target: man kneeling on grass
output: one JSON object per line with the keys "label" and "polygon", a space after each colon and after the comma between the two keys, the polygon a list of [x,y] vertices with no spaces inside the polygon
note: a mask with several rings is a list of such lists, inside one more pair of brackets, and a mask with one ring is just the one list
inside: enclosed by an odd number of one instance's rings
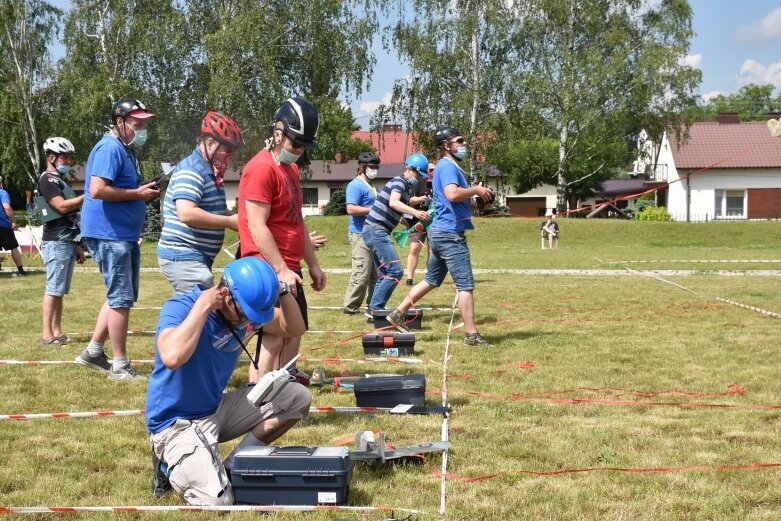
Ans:
{"label": "man kneeling on grass", "polygon": [[[243,346],[255,332],[261,329],[278,336],[293,337],[304,334],[304,323],[296,302],[269,264],[256,257],[246,257],[228,264],[219,285],[209,289],[197,288],[168,300],[163,306],[156,332],[155,365],[149,381],[146,405],[146,423],[151,436],[154,469],[153,492],[160,498],[171,486],[190,505],[231,505],[234,497],[220,456],[217,444],[247,434],[238,447],[269,444],[279,437],[310,412],[311,394],[304,386],[291,381],[270,401],[256,408],[247,399],[252,383],[223,394],[235,368]],[[274,308],[278,298],[281,308]]]}

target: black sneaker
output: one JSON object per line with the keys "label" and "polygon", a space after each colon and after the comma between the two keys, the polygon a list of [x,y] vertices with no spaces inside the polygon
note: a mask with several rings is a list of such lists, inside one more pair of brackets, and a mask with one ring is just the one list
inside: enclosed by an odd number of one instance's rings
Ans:
{"label": "black sneaker", "polygon": [[471,346],[492,346],[487,340],[483,338],[479,332],[473,333],[465,333],[464,335],[463,344]]}
{"label": "black sneaker", "polygon": [[358,309],[354,309],[354,310],[347,308],[343,308],[343,313],[346,315],[355,315],[359,313],[361,311]]}
{"label": "black sneaker", "polygon": [[17,267],[17,271],[18,275],[25,276],[29,274],[27,271],[25,271],[23,267]]}
{"label": "black sneaker", "polygon": [[161,498],[168,494],[172,489],[168,476],[164,472],[163,465],[167,468],[166,464],[158,459],[153,448],[152,451],[153,477],[151,488],[153,495],[157,498]]}

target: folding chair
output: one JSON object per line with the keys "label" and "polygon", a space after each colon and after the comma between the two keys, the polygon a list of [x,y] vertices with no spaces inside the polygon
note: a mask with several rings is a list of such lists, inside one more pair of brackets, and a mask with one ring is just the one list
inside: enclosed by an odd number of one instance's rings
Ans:
{"label": "folding chair", "polygon": [[[548,238],[543,230],[540,231],[541,237],[541,248],[542,250],[546,249],[546,242],[548,242]],[[557,236],[553,238],[553,243],[552,241],[553,247],[550,249],[558,249],[558,236]]]}

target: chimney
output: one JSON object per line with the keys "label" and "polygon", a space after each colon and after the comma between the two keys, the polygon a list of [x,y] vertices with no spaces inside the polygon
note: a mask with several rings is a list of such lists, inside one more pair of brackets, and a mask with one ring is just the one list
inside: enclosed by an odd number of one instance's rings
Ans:
{"label": "chimney", "polygon": [[740,124],[739,112],[721,112],[717,114],[717,122],[720,124]]}
{"label": "chimney", "polygon": [[386,132],[397,132],[401,131],[401,124],[384,124],[383,127],[383,131]]}
{"label": "chimney", "polygon": [[334,162],[338,164],[345,162],[344,154],[339,151],[335,153],[334,158]]}

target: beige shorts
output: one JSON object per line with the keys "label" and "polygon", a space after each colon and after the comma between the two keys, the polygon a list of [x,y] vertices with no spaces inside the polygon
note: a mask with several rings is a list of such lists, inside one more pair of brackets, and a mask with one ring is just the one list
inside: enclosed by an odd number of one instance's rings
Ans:
{"label": "beige shorts", "polygon": [[215,413],[207,417],[194,420],[179,419],[173,425],[161,432],[150,436],[156,456],[167,463],[170,482],[175,491],[190,505],[229,505],[233,503],[233,495],[223,463],[219,456],[218,443],[234,439],[247,433],[257,424],[270,419],[288,420],[305,418],[308,414],[312,396],[305,387],[296,383],[290,383],[284,387],[274,399],[260,408],[252,406],[245,398],[252,386],[244,386],[224,395]]}

